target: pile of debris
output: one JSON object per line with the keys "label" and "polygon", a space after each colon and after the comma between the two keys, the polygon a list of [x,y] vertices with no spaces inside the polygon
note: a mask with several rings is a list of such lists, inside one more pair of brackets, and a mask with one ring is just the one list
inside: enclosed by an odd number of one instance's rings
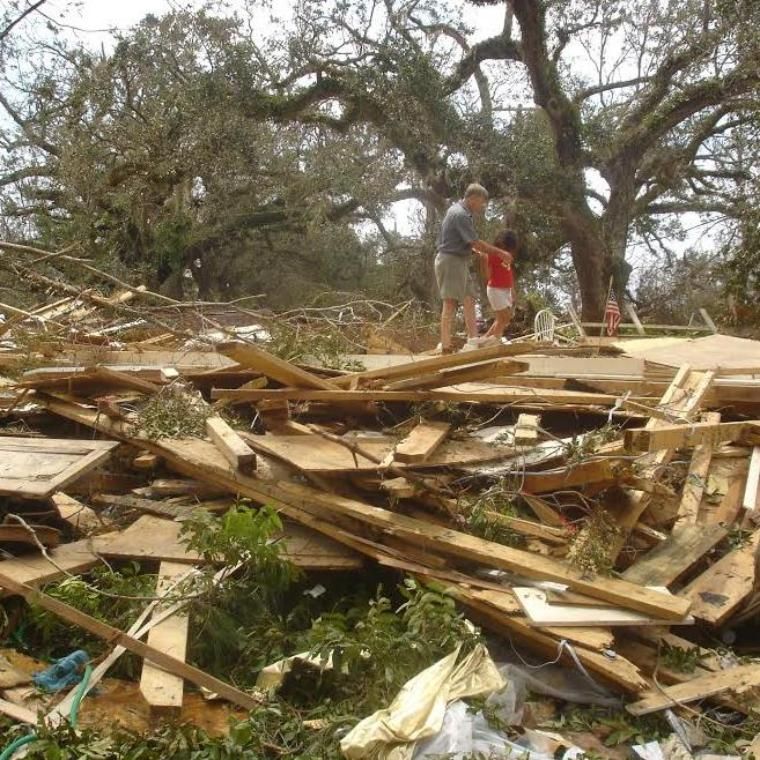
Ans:
{"label": "pile of debris", "polygon": [[[284,522],[278,538],[283,557],[307,574],[373,573],[376,565],[454,599],[466,617],[522,655],[575,668],[607,697],[621,694],[634,717],[668,710],[681,743],[680,720],[706,715],[716,704],[745,724],[757,706],[760,664],[713,652],[709,643],[732,644],[760,613],[756,566],[760,536],[760,361],[759,344],[719,335],[690,339],[645,339],[601,347],[579,340],[561,346],[526,340],[450,355],[359,354],[345,357],[349,371],[287,361],[267,351],[266,329],[211,325],[226,338],[205,350],[184,349],[176,331],[122,322],[90,331],[87,343],[45,342],[44,324],[70,318],[82,327],[81,302],[74,295],[6,322],[2,365],[0,494],[5,495],[0,545],[9,548],[0,566],[0,588],[113,646],[88,679],[90,691],[125,650],[144,660],[138,691],[156,714],[185,709],[183,720],[214,709],[197,694],[184,694],[184,682],[244,710],[260,710],[267,694],[239,687],[186,662],[189,627],[186,599],[162,604],[160,599],[213,559],[189,545],[181,526],[200,512],[221,517],[239,500],[275,509]],[[420,719],[427,729],[383,736],[400,705],[359,724],[341,744],[347,757],[386,757],[378,747],[409,743],[441,733],[443,710],[463,697],[501,691],[505,684],[477,648],[446,661],[445,676],[424,671],[428,692],[450,696]],[[159,567],[155,597],[126,632],[41,590],[53,581],[84,575],[105,564],[128,560]],[[15,662],[16,681],[0,678],[0,711],[15,721],[37,725],[39,704],[30,701],[29,671]],[[68,697],[46,704],[48,726],[62,722],[75,698],[76,686]],[[453,688],[460,667],[482,674],[488,688]],[[38,328],[37,341],[20,348],[12,330]],[[127,344],[123,336],[139,328],[140,339]],[[217,580],[237,568],[228,566],[213,575]],[[108,304],[130,300],[121,292]]]}

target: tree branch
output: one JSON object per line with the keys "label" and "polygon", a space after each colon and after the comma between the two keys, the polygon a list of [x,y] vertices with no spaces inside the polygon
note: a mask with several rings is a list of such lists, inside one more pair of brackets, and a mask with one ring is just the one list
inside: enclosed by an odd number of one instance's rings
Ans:
{"label": "tree branch", "polygon": [[5,27],[0,33],[0,42],[9,35],[13,28],[25,18],[44,4],[48,0],[37,0],[37,2],[27,8],[16,18]]}

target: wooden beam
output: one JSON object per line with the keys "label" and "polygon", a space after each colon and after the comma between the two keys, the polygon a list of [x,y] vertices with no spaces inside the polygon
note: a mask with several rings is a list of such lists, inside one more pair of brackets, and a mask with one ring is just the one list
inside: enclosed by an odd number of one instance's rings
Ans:
{"label": "wooden beam", "polygon": [[397,461],[405,463],[418,463],[426,461],[447,436],[451,428],[451,424],[439,422],[422,421],[396,446],[393,458]]}
{"label": "wooden beam", "polygon": [[[184,682],[182,678],[144,661],[140,681],[140,691],[150,707],[152,713],[160,715],[169,713],[175,715],[181,711],[184,691]],[[176,613],[152,628],[148,635],[147,644],[184,662],[186,656],[189,625],[189,616],[186,611],[177,611]],[[187,575],[187,565],[171,562],[160,562],[157,587],[157,596],[165,596],[180,578]],[[166,606],[158,605],[155,610],[154,617],[163,612]]]}
{"label": "wooden beam", "polygon": [[522,474],[521,482],[523,491],[534,494],[547,493],[558,490],[580,487],[595,483],[618,482],[632,469],[630,463],[625,460],[610,457],[582,461],[577,464],[556,469]]}
{"label": "wooden beam", "polygon": [[760,665],[751,664],[736,667],[696,677],[684,683],[666,687],[634,703],[627,705],[626,709],[633,715],[640,716],[711,697],[728,690],[736,693],[744,692],[760,685]]}
{"label": "wooden beam", "polygon": [[217,345],[218,351],[243,366],[257,370],[262,374],[288,386],[333,390],[337,388],[333,383],[294,365],[248,343],[236,342],[230,342]]}
{"label": "wooden beam", "polygon": [[[614,578],[591,578],[561,562],[491,542],[453,530],[440,527],[358,501],[326,493],[301,485],[279,481],[266,481],[230,471],[228,464],[209,442],[194,439],[190,441],[163,440],[159,442],[147,441],[141,444],[161,455],[178,470],[202,479],[206,482],[250,498],[258,503],[271,503],[288,515],[290,506],[295,508],[294,519],[298,520],[301,513],[316,509],[321,513],[350,518],[360,524],[371,526],[392,536],[400,537],[412,544],[430,548],[437,553],[479,562],[491,567],[518,572],[533,578],[559,582],[580,593],[628,608],[674,620],[680,620],[689,612],[689,600],[669,597]],[[54,412],[112,434],[128,436],[127,428],[108,420],[99,420],[94,410],[51,399],[44,402],[47,408]]]}
{"label": "wooden beam", "polygon": [[62,519],[74,528],[85,533],[93,530],[102,527],[104,523],[95,511],[80,502],[76,499],[62,492],[58,492],[51,495],[51,501]]}
{"label": "wooden beam", "polygon": [[755,428],[750,423],[742,422],[715,423],[709,422],[696,422],[692,424],[664,424],[655,429],[640,428],[627,430],[625,434],[625,440],[626,448],[630,451],[653,452],[665,449],[690,448],[697,446],[707,446],[714,447],[720,443],[736,441],[741,439]]}
{"label": "wooden beam", "polygon": [[434,373],[392,382],[383,386],[384,390],[397,391],[417,389],[431,389],[456,385],[463,383],[481,381],[515,374],[527,370],[529,365],[525,362],[498,360],[494,361],[456,369],[445,370]]}
{"label": "wooden beam", "polygon": [[[713,448],[710,444],[695,446],[686,480],[682,491],[682,495],[674,528],[682,527],[686,525],[696,524],[700,506],[709,473],[710,464],[712,460]],[[720,413],[711,412],[704,415],[705,422],[712,424],[720,424]]]}
{"label": "wooden beam", "polygon": [[632,304],[626,301],[625,306],[627,311],[632,320],[638,334],[644,336],[646,335],[645,329],[640,320]]}
{"label": "wooden beam", "polygon": [[727,536],[727,531],[721,526],[687,525],[673,530],[672,534],[661,544],[650,551],[624,572],[622,576],[627,581],[647,586],[669,586],[681,578],[721,541]]}
{"label": "wooden beam", "polygon": [[356,387],[369,381],[382,379],[387,382],[419,377],[430,373],[452,368],[478,364],[484,362],[529,353],[536,350],[538,344],[525,342],[506,345],[495,346],[464,352],[427,358],[393,366],[382,367],[377,369],[345,375],[334,379],[334,385],[341,388],[347,388]]}
{"label": "wooden beam", "polygon": [[161,462],[160,457],[149,452],[144,452],[135,457],[135,458],[132,462],[132,467],[138,471],[149,472],[155,470]]}
{"label": "wooden beam", "polygon": [[572,323],[581,338],[586,338],[587,336],[586,332],[577,313],[572,305],[569,303],[567,309]]}
{"label": "wooden beam", "polygon": [[744,545],[729,552],[693,581],[681,592],[681,596],[692,600],[692,613],[698,620],[713,626],[720,626],[734,614],[755,589],[757,556],[760,549],[760,531],[758,529]]}
{"label": "wooden beam", "polygon": [[206,430],[209,437],[233,468],[248,473],[253,472],[256,468],[256,454],[238,434],[223,418],[214,416],[206,419]]}
{"label": "wooden beam", "polygon": [[514,442],[516,446],[533,446],[538,443],[540,423],[541,419],[539,415],[533,415],[524,413],[519,415],[516,423],[514,435]]}
{"label": "wooden beam", "polygon": [[742,502],[742,506],[745,510],[752,511],[760,509],[760,446],[755,446],[752,451],[749,470],[747,478],[746,486]]}
{"label": "wooden beam", "polygon": [[550,389],[511,388],[506,386],[479,384],[462,384],[453,388],[432,390],[387,391],[383,390],[310,390],[298,388],[288,388],[273,390],[257,390],[211,389],[211,399],[228,399],[235,403],[255,403],[265,400],[326,402],[334,403],[351,402],[412,402],[439,401],[461,403],[507,404],[515,406],[527,406],[556,411],[574,411],[578,409],[591,407],[608,408],[615,405],[619,399],[617,395]]}
{"label": "wooden beam", "polygon": [[139,391],[147,395],[152,395],[161,391],[161,386],[140,378],[133,374],[119,371],[102,366],[98,366],[91,368],[85,368],[85,374],[92,373],[95,379],[111,384],[117,387]]}
{"label": "wooden beam", "polygon": [[699,312],[703,320],[707,326],[710,331],[714,334],[718,334],[718,329],[714,322],[705,308],[699,308]]}
{"label": "wooden beam", "polygon": [[239,706],[250,710],[260,706],[260,700],[180,660],[138,640],[122,631],[80,611],[73,607],[43,593],[26,584],[18,582],[4,572],[0,572],[0,586],[24,598],[28,603],[33,604],[90,633],[112,644],[119,644],[135,654],[191,682],[200,687],[204,687]]}

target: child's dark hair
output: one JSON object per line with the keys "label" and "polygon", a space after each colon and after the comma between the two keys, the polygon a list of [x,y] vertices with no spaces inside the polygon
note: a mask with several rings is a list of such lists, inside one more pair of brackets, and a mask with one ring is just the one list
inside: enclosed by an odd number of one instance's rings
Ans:
{"label": "child's dark hair", "polygon": [[518,242],[516,233],[509,228],[498,233],[493,241],[493,245],[503,250],[513,253],[517,252]]}

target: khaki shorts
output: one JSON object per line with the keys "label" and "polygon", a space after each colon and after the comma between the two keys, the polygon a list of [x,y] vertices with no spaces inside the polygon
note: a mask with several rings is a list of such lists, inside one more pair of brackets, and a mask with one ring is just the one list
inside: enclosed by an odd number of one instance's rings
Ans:
{"label": "khaki shorts", "polygon": [[461,303],[467,296],[477,300],[477,289],[470,272],[470,257],[447,254],[437,254],[434,265],[436,278],[440,296],[444,300],[455,300]]}

